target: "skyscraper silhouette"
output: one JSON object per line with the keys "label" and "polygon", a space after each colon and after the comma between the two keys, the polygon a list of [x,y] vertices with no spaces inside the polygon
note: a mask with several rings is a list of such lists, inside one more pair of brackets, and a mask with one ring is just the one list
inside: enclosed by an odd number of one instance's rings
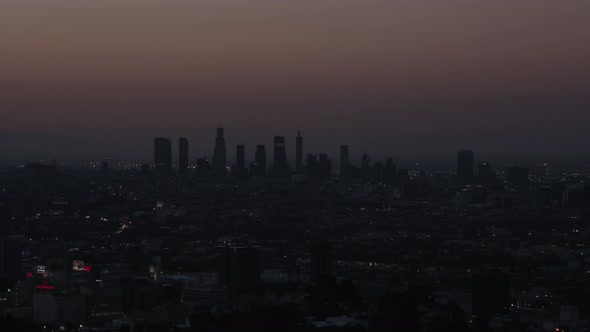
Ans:
{"label": "skyscraper silhouette", "polygon": [[211,165],[209,162],[209,160],[206,155],[201,158],[197,158],[197,178],[201,181],[206,181],[210,180],[211,174]]}
{"label": "skyscraper silhouette", "polygon": [[480,183],[484,183],[488,182],[494,178],[493,173],[491,168],[491,164],[488,162],[480,162],[478,166],[478,175]]}
{"label": "skyscraper silhouette", "polygon": [[222,181],[226,178],[226,149],[224,135],[224,129],[221,125],[217,129],[214,152],[212,160],[212,165],[213,177],[215,180]]}
{"label": "skyscraper silhouette", "polygon": [[367,153],[363,153],[362,157],[361,158],[361,168],[362,178],[365,180],[367,180],[369,176],[370,160],[370,158]]}
{"label": "skyscraper silhouette", "polygon": [[340,148],[340,175],[341,179],[345,179],[348,178],[349,168],[349,149],[348,145],[341,145]]}
{"label": "skyscraper silhouette", "polygon": [[186,138],[182,137],[180,138],[179,139],[179,168],[178,172],[180,175],[184,175],[188,174],[189,160],[189,152],[188,141]]}
{"label": "skyscraper silhouette", "polygon": [[329,180],[331,177],[331,160],[328,159],[328,155],[326,154],[320,154],[319,157],[319,174],[321,179],[324,180]]}
{"label": "skyscraper silhouette", "polygon": [[248,176],[248,170],[246,169],[245,156],[245,145],[237,145],[236,150],[236,156],[237,164],[235,168],[235,172],[237,173],[233,176],[236,176],[240,180],[246,180]]}
{"label": "skyscraper silhouette", "polygon": [[254,172],[256,176],[263,176],[266,174],[267,164],[267,158],[266,154],[265,145],[257,145],[257,149],[255,153],[255,162],[256,164]]}
{"label": "skyscraper silhouette", "polygon": [[460,150],[457,154],[457,184],[461,186],[472,184],[473,180],[474,156],[473,152],[469,150]]}
{"label": "skyscraper silhouette", "polygon": [[301,172],[303,167],[303,139],[301,135],[300,131],[298,131],[298,135],[296,139],[296,170],[297,172]]}
{"label": "skyscraper silhouette", "polygon": [[155,169],[158,174],[163,175],[169,175],[172,171],[172,147],[171,140],[167,138],[154,138],[154,159]]}
{"label": "skyscraper silhouette", "polygon": [[274,136],[274,163],[273,167],[274,171],[274,175],[278,177],[285,177],[289,176],[289,168],[286,157],[285,140],[284,136]]}

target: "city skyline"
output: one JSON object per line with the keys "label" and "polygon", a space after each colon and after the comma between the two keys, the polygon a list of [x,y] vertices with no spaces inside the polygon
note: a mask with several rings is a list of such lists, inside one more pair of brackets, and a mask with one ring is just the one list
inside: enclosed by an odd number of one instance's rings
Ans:
{"label": "city skyline", "polygon": [[[524,151],[535,158],[587,162],[590,137],[584,125],[590,121],[589,65],[590,47],[585,38],[590,25],[585,14],[590,6],[587,2],[537,0],[480,2],[466,1],[323,1],[281,2],[258,0],[246,2],[222,1],[173,2],[161,7],[156,1],[105,0],[97,4],[67,0],[25,2],[4,0],[0,12],[3,61],[0,65],[0,108],[3,116],[0,133],[19,131],[84,142],[83,146],[54,147],[52,153],[79,155],[139,159],[148,157],[149,149],[140,144],[145,138],[158,136],[187,137],[198,151],[208,151],[208,129],[222,123],[232,132],[227,143],[252,145],[275,135],[287,135],[289,147],[296,127],[303,129],[313,150],[326,151],[345,142],[353,149],[386,156],[395,150],[401,156],[429,156],[463,147],[479,151],[493,159],[513,160]],[[0,152],[9,159],[37,158],[32,147],[18,140],[0,145]]]}
{"label": "city skyline", "polygon": [[590,0],[50,0],[0,0],[0,331],[63,332],[207,331],[454,332],[581,332],[590,330],[590,90]]}

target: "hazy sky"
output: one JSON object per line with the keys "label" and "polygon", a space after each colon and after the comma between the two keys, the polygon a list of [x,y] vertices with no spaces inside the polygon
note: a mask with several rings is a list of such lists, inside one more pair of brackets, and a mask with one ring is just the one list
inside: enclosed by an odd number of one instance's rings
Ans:
{"label": "hazy sky", "polygon": [[[539,158],[590,160],[590,0],[237,0],[37,0],[0,0],[0,132],[21,131],[76,138],[88,143],[60,151],[79,155],[85,149],[88,156],[151,157],[151,136],[188,136],[193,156],[212,152],[216,125],[225,125],[228,145],[265,143],[270,144],[275,133],[287,136],[291,155],[298,125],[305,134],[306,152],[327,152],[336,157],[338,144],[350,144],[353,156],[365,151],[374,155],[400,158],[452,155],[459,148],[472,148],[478,156],[505,160]],[[0,153],[18,156],[19,150],[34,151],[18,142],[1,142]]]}

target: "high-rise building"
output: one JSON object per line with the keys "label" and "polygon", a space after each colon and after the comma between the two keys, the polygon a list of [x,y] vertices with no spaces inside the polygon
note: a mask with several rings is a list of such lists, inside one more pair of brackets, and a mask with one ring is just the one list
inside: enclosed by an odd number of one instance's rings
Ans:
{"label": "high-rise building", "polygon": [[202,181],[205,180],[209,180],[211,176],[212,169],[209,160],[206,155],[202,158],[198,158],[197,161],[197,178]]}
{"label": "high-rise building", "polygon": [[155,138],[154,143],[154,159],[155,169],[158,174],[163,175],[170,175],[172,171],[172,147],[171,140],[167,138]]}
{"label": "high-rise building", "polygon": [[457,154],[457,184],[463,186],[474,183],[473,182],[474,173],[473,175],[474,162],[474,155],[472,151],[466,150],[460,150]]}
{"label": "high-rise building", "polygon": [[300,131],[298,131],[298,135],[296,139],[296,170],[297,172],[301,172],[303,168],[303,139],[301,135]]}
{"label": "high-rise building", "polygon": [[340,148],[340,178],[343,179],[347,179],[349,175],[349,149],[348,145],[341,145]]}
{"label": "high-rise building", "polygon": [[331,160],[329,160],[327,154],[320,154],[319,157],[319,175],[320,179],[325,180],[323,181],[328,180],[331,178]]}
{"label": "high-rise building", "polygon": [[362,157],[361,158],[361,169],[362,177],[365,181],[366,180],[369,178],[370,158],[367,153],[363,153]]}
{"label": "high-rise building", "polygon": [[379,183],[383,181],[385,178],[385,167],[381,161],[377,161],[373,166],[373,170],[372,174],[373,178],[374,181]]}
{"label": "high-rise building", "polygon": [[481,272],[477,272],[472,275],[472,311],[474,315],[482,317],[490,317],[500,312],[505,307],[509,305],[510,299],[510,293],[509,278],[506,273],[499,271],[483,271]]}
{"label": "high-rise building", "polygon": [[308,178],[308,179],[319,180],[321,176],[321,171],[320,164],[318,160],[317,155],[313,154],[307,154],[306,158],[306,162],[305,173]]}
{"label": "high-rise building", "polygon": [[266,174],[267,164],[267,158],[266,154],[265,145],[257,145],[257,148],[255,154],[255,164],[254,175],[259,176],[263,176]]}
{"label": "high-rise building", "polygon": [[11,239],[2,239],[0,242],[0,279],[15,280],[19,278],[21,270],[21,245],[19,241]]}
{"label": "high-rise building", "polygon": [[395,183],[396,176],[397,172],[397,165],[394,163],[392,158],[388,158],[386,159],[385,170],[385,182],[390,185],[394,185]]}
{"label": "high-rise building", "polygon": [[182,137],[180,138],[179,139],[179,173],[180,175],[184,175],[188,174],[189,162],[189,152],[188,141],[186,138]]}
{"label": "high-rise building", "polygon": [[218,126],[216,133],[216,136],[214,152],[212,159],[212,166],[213,178],[218,181],[222,181],[225,180],[226,174],[226,149],[224,135],[224,129],[222,126]]}
{"label": "high-rise building", "polygon": [[280,177],[288,177],[290,172],[289,167],[287,161],[285,145],[285,138],[282,136],[274,136],[274,160],[273,171],[275,176]]}
{"label": "high-rise building", "polygon": [[219,280],[221,285],[228,289],[231,296],[256,293],[260,290],[261,283],[260,274],[260,266],[259,247],[251,246],[228,246],[219,248]]}
{"label": "high-rise building", "polygon": [[311,285],[318,285],[320,278],[324,276],[332,276],[332,246],[330,242],[324,240],[320,241],[313,241],[311,244]]}
{"label": "high-rise building", "polygon": [[482,162],[478,164],[478,175],[479,181],[483,183],[489,181],[493,179],[493,174],[491,168],[491,164],[488,162]]}
{"label": "high-rise building", "polygon": [[248,169],[246,168],[245,157],[245,145],[237,145],[236,149],[237,159],[236,157],[237,162],[236,169],[235,168],[236,175],[239,180],[247,180],[248,174]]}

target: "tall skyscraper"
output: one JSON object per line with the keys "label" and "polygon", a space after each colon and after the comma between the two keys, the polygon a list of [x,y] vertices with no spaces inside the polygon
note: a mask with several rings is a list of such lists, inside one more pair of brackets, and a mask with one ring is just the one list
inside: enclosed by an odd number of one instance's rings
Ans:
{"label": "tall skyscraper", "polygon": [[349,168],[349,149],[348,145],[341,145],[340,148],[340,179],[344,179],[348,178]]}
{"label": "tall skyscraper", "polygon": [[392,158],[388,158],[386,159],[385,170],[385,181],[387,184],[394,185],[395,183],[396,176],[397,172],[397,165],[394,163]]}
{"label": "tall skyscraper", "polygon": [[319,157],[319,171],[320,179],[325,180],[330,180],[331,178],[331,160],[329,160],[327,154],[320,154]]}
{"label": "tall skyscraper", "polygon": [[155,169],[158,174],[163,175],[170,175],[172,171],[172,147],[171,140],[167,138],[155,138],[154,143],[154,159]]}
{"label": "tall skyscraper", "polygon": [[478,166],[478,177],[480,182],[484,183],[489,181],[493,179],[493,174],[492,172],[490,163],[486,162],[480,162]]}
{"label": "tall skyscraper", "polygon": [[200,158],[197,159],[197,178],[202,181],[209,180],[211,176],[212,168],[210,163],[209,160],[206,155],[204,157]]}
{"label": "tall skyscraper", "polygon": [[215,143],[214,153],[212,159],[212,166],[213,176],[215,180],[221,181],[225,180],[226,174],[226,149],[224,135],[224,129],[222,126],[218,126],[216,133],[217,132]]}
{"label": "tall skyscraper", "polygon": [[314,179],[320,178],[319,177],[319,166],[317,158],[318,157],[314,154],[307,154],[306,159],[306,174],[309,178]]}
{"label": "tall skyscraper", "polygon": [[365,181],[366,180],[369,178],[370,158],[367,153],[363,153],[362,157],[361,158],[361,169],[362,177]]}
{"label": "tall skyscraper", "polygon": [[235,168],[235,172],[237,173],[233,176],[236,176],[240,180],[246,180],[248,176],[248,171],[246,167],[245,158],[245,145],[237,145],[236,150],[236,156],[237,164]]}
{"label": "tall skyscraper", "polygon": [[260,266],[259,247],[249,246],[228,246],[219,248],[219,280],[221,285],[228,289],[231,296],[256,293],[260,290],[261,283],[260,274]]}
{"label": "tall skyscraper", "polygon": [[182,137],[180,138],[179,139],[179,173],[180,175],[184,175],[188,174],[189,160],[189,152],[188,141],[186,138]]}
{"label": "tall skyscraper", "polygon": [[298,131],[298,135],[296,139],[296,170],[297,172],[301,172],[303,167],[303,139],[301,135],[300,131]]}
{"label": "tall skyscraper", "polygon": [[282,136],[274,136],[274,163],[273,167],[274,175],[278,177],[288,177],[290,172],[289,167],[287,161],[285,145],[285,138]]}
{"label": "tall skyscraper", "polygon": [[467,185],[473,183],[473,179],[474,173],[473,174],[474,162],[474,155],[472,151],[466,150],[460,150],[457,154],[457,184],[461,186]]}
{"label": "tall skyscraper", "polygon": [[236,149],[237,155],[237,165],[238,169],[245,169],[245,145],[237,145]]}
{"label": "tall skyscraper", "polygon": [[254,174],[257,176],[263,176],[266,174],[267,164],[267,158],[266,154],[265,145],[257,145],[257,148],[255,154],[255,167]]}

